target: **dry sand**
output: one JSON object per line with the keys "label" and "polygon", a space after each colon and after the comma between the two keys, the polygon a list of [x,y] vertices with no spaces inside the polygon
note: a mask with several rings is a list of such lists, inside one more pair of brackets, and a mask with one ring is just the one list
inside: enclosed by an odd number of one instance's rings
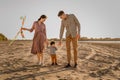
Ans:
{"label": "dry sand", "polygon": [[[47,48],[44,53],[44,66],[42,66],[42,67],[36,64],[37,62],[37,60],[36,55],[34,55],[30,54],[31,47],[32,41],[16,41],[12,46],[8,46],[9,41],[4,41],[6,42],[0,42],[0,80],[120,80],[120,45],[119,43],[115,44],[111,43],[93,43],[79,42],[78,47],[78,66],[76,69],[72,68],[67,69],[63,68],[65,65],[67,60],[66,57],[66,52],[65,43],[61,46],[63,47],[58,47],[57,55],[58,59],[58,66],[52,66],[50,65],[51,63]],[[73,63],[72,61],[72,65],[73,67]]]}

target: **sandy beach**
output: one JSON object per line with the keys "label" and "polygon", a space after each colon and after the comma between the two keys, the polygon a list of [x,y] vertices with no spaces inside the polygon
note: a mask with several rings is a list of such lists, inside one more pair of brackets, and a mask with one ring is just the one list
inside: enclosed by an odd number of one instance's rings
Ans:
{"label": "sandy beach", "polygon": [[[15,41],[12,46],[8,46],[9,42],[10,41],[1,41],[0,44],[0,80],[120,80],[120,43],[101,43],[83,42],[79,42],[78,47],[78,66],[75,70],[75,68],[69,68],[67,69],[63,67],[66,65],[67,60],[66,55],[66,51],[65,42],[63,42],[62,47],[58,46],[57,56],[58,60],[58,66],[51,66],[51,63],[50,56],[48,53],[48,49],[46,48],[44,52],[44,66],[41,66],[37,65],[37,60],[36,55],[34,55],[30,53],[31,49],[32,41]],[[72,65],[73,67],[73,63],[72,61]]]}

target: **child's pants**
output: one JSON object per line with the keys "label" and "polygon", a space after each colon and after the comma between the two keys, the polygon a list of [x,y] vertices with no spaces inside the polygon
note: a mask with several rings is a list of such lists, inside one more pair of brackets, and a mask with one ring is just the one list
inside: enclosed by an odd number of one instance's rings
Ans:
{"label": "child's pants", "polygon": [[57,61],[56,54],[51,54],[51,59],[52,63],[57,63]]}

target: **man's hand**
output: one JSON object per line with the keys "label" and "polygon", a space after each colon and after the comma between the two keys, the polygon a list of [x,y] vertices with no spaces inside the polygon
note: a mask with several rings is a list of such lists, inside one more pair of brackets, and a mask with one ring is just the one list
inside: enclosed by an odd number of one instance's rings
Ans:
{"label": "man's hand", "polygon": [[76,38],[77,40],[80,39],[80,34],[77,34]]}

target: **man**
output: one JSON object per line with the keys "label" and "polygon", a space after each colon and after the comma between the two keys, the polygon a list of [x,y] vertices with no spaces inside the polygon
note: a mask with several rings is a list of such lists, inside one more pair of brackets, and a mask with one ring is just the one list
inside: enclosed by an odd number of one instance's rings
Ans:
{"label": "man", "polygon": [[77,66],[77,42],[80,37],[80,24],[78,20],[74,14],[65,14],[64,11],[59,11],[58,16],[59,17],[63,20],[61,21],[60,36],[60,40],[59,45],[61,45],[62,41],[63,34],[64,32],[65,27],[66,29],[66,41],[67,55],[68,64],[64,67],[67,68],[71,67],[70,63],[71,61],[71,45],[70,47],[71,42],[72,42],[74,53],[74,68],[78,67]]}

